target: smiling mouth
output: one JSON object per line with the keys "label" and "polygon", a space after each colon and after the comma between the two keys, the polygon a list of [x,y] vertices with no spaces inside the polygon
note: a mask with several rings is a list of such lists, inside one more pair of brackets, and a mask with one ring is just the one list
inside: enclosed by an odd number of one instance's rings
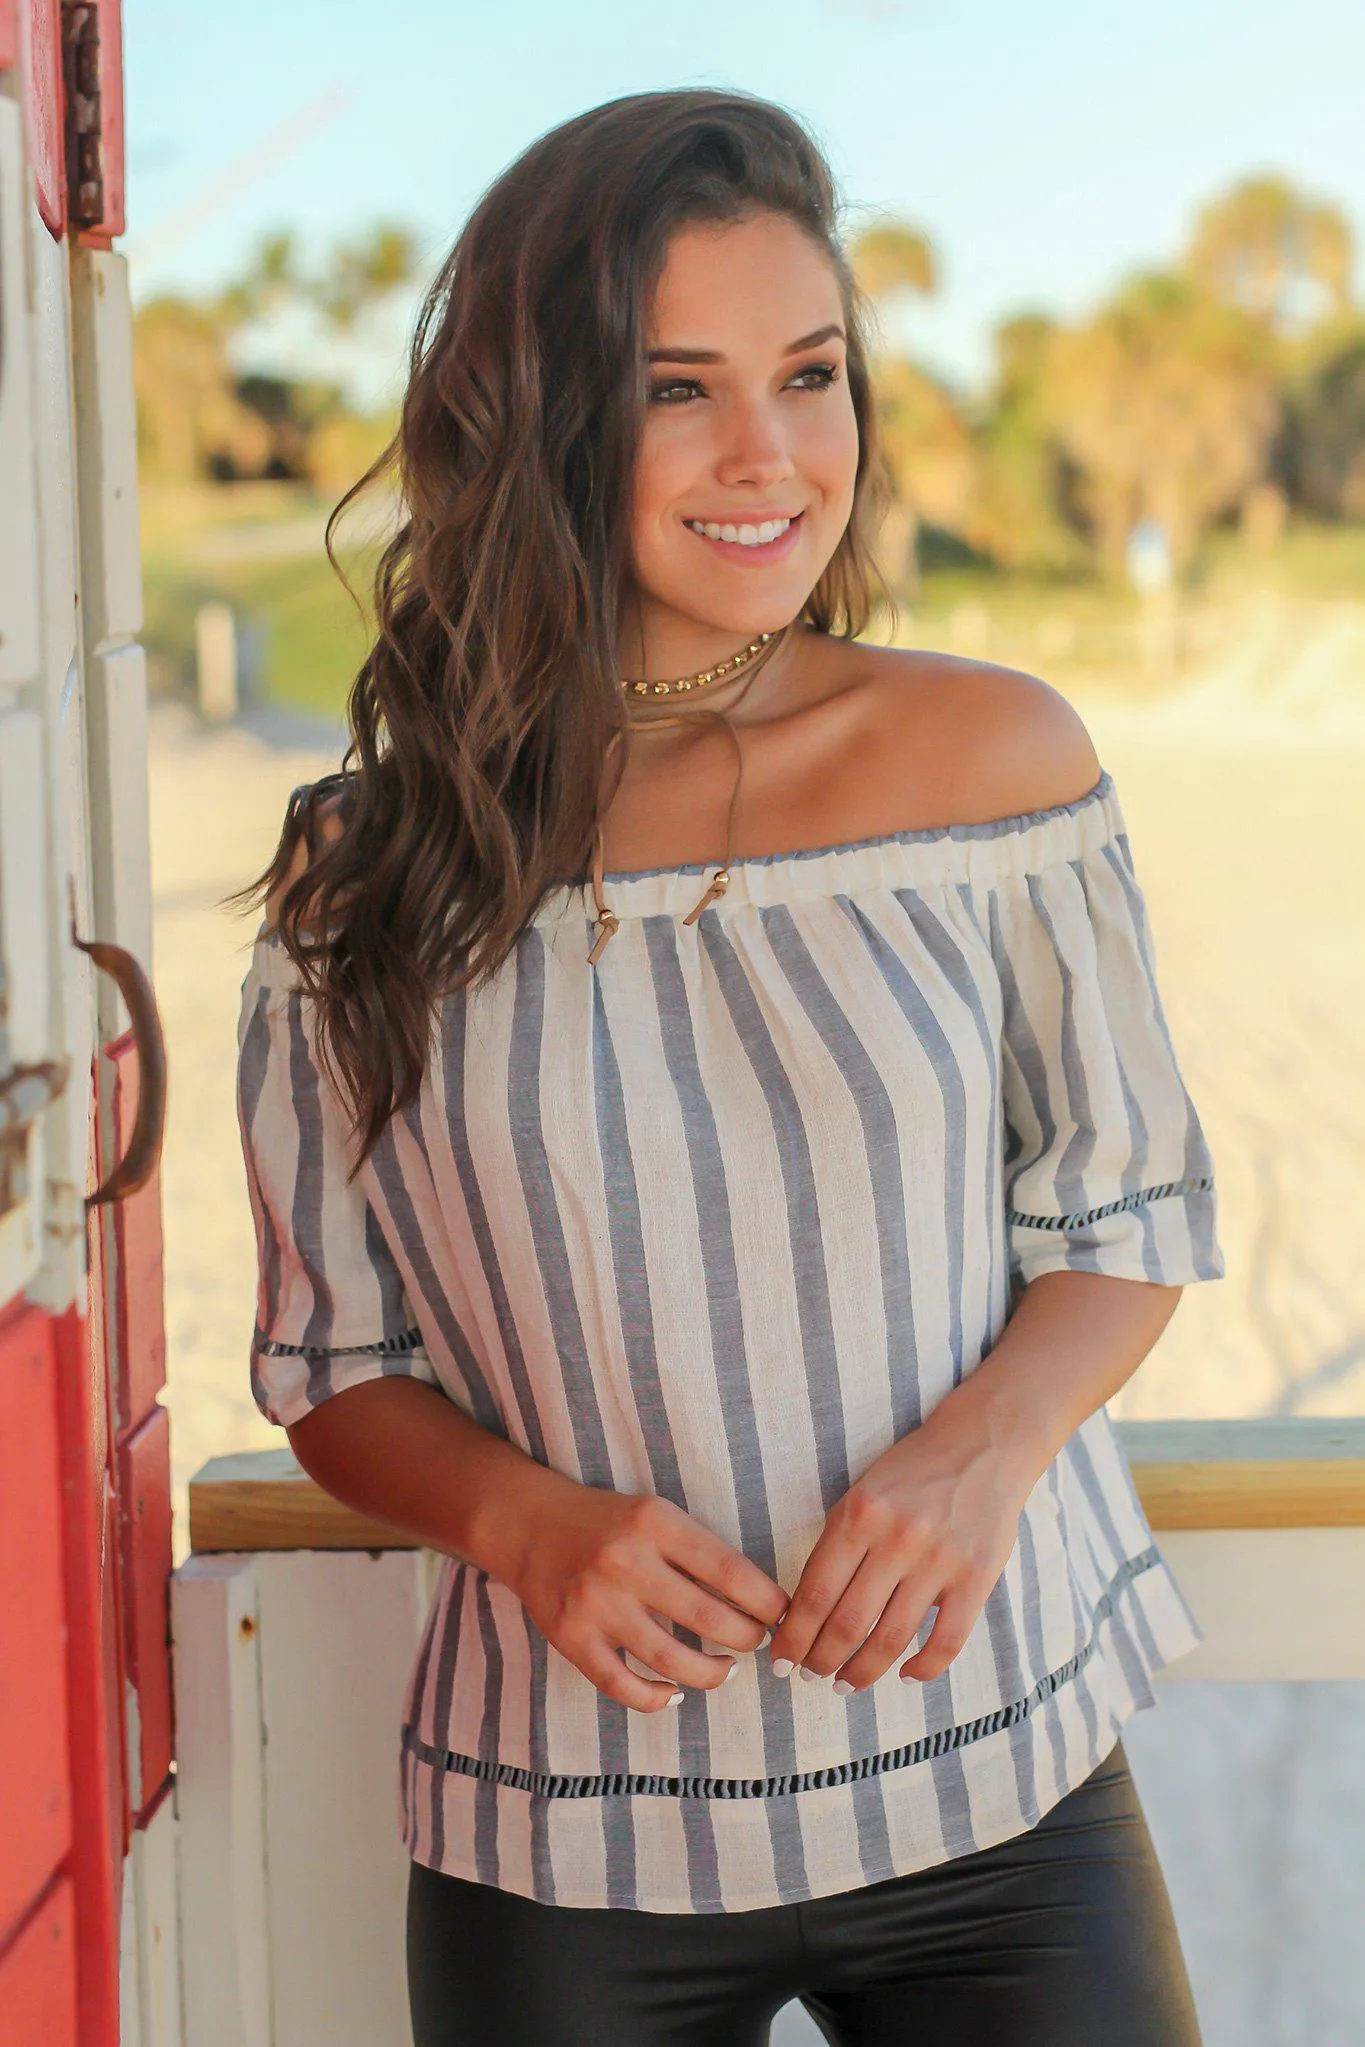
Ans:
{"label": "smiling mouth", "polygon": [[788,517],[778,517],[754,523],[706,522],[690,519],[684,521],[690,530],[705,538],[751,548],[768,546],[785,534],[803,515],[799,513]]}

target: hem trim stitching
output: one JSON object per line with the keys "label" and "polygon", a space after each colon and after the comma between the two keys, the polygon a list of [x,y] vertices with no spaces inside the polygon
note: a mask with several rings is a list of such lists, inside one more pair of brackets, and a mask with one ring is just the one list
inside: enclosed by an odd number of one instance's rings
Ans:
{"label": "hem trim stitching", "polygon": [[1119,1596],[1136,1577],[1163,1561],[1155,1544],[1135,1557],[1127,1558],[1095,1605],[1092,1632],[1084,1648],[1038,1682],[1026,1695],[969,1722],[957,1724],[891,1750],[815,1770],[764,1777],[742,1778],[624,1772],[599,1774],[551,1773],[484,1759],[430,1745],[409,1725],[402,1729],[402,1746],[418,1760],[437,1769],[521,1789],[543,1797],[598,1797],[636,1795],[722,1799],[783,1796],[860,1780],[909,1766],[958,1748],[1023,1720],[1080,1672],[1096,1653],[1101,1625],[1112,1616]]}

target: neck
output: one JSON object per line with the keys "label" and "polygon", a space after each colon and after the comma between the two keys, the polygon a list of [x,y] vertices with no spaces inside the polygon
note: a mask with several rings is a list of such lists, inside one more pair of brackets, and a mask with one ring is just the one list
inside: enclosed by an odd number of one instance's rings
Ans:
{"label": "neck", "polygon": [[[704,672],[735,655],[764,630],[777,630],[782,621],[772,627],[755,625],[745,629],[721,627],[688,618],[676,613],[648,608],[642,616],[633,606],[617,640],[618,675],[624,680],[670,681]],[[716,693],[723,685],[719,680],[708,687],[708,695]]]}
{"label": "neck", "polygon": [[673,728],[712,724],[717,717],[723,721],[744,704],[747,723],[757,709],[761,714],[776,696],[781,699],[787,683],[794,627],[788,626],[775,631],[740,668],[686,691],[673,688],[665,695],[643,694],[630,687],[623,691],[628,725],[636,731],[666,725]]}

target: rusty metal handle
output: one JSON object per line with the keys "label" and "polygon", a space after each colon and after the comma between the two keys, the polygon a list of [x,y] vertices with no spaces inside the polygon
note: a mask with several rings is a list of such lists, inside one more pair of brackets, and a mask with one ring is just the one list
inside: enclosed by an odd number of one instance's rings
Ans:
{"label": "rusty metal handle", "polygon": [[159,1162],[164,1135],[167,1088],[167,1059],[164,1034],[151,982],[137,959],[124,948],[107,941],[85,941],[77,935],[73,905],[71,924],[71,943],[88,954],[95,966],[109,974],[117,986],[128,1012],[138,1058],[139,1086],[137,1115],[127,1150],[103,1182],[85,1200],[86,1209],[130,1196],[147,1183]]}

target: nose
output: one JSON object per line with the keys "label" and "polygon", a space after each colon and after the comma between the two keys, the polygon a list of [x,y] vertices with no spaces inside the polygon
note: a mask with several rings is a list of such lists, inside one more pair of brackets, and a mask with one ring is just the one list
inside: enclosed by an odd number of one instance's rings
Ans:
{"label": "nose", "polygon": [[728,488],[747,486],[766,490],[796,473],[785,423],[773,404],[757,400],[734,405],[729,412],[725,445],[717,464],[717,482]]}

